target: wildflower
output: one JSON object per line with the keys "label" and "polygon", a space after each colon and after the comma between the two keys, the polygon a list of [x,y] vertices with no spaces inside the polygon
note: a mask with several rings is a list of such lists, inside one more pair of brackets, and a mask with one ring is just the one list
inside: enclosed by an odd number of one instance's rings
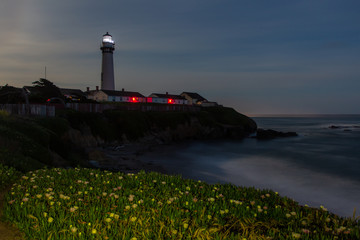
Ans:
{"label": "wildflower", "polygon": [[47,217],[47,212],[44,212],[43,215],[45,217]]}
{"label": "wildflower", "polygon": [[111,218],[107,218],[104,220],[108,223],[110,223],[111,222]]}
{"label": "wildflower", "polygon": [[209,220],[213,217],[211,215],[207,215],[207,217]]}
{"label": "wildflower", "polygon": [[41,198],[43,196],[41,194],[37,194],[36,196],[37,198]]}
{"label": "wildflower", "polygon": [[186,189],[187,190],[189,191],[190,189],[191,188],[187,186]]}
{"label": "wildflower", "polygon": [[25,198],[22,199],[23,202],[27,202],[29,199],[25,197]]}
{"label": "wildflower", "polygon": [[310,232],[310,230],[306,229],[302,229],[302,232],[306,234],[309,234]]}
{"label": "wildflower", "polygon": [[[77,229],[76,227],[71,227],[71,232],[74,233],[78,230]],[[80,234],[80,233],[79,232],[79,234]]]}
{"label": "wildflower", "polygon": [[306,225],[307,223],[304,219],[301,223],[302,225]]}
{"label": "wildflower", "polygon": [[138,205],[137,204],[133,204],[132,206],[134,209],[137,208]]}
{"label": "wildflower", "polygon": [[220,210],[220,214],[223,215],[225,212],[226,211]]}
{"label": "wildflower", "polygon": [[185,202],[186,206],[188,205],[188,201]]}
{"label": "wildflower", "polygon": [[208,198],[208,201],[213,202],[216,200],[213,198]]}
{"label": "wildflower", "polygon": [[288,214],[287,212],[286,216],[287,218],[291,217],[291,214]]}
{"label": "wildflower", "polygon": [[138,238],[134,237],[129,240],[138,240],[136,239]]}
{"label": "wildflower", "polygon": [[296,215],[296,212],[291,212],[290,214],[294,216]]}
{"label": "wildflower", "polygon": [[51,207],[54,203],[52,200],[50,203]]}
{"label": "wildflower", "polygon": [[255,201],[251,201],[250,204],[253,205],[255,204]]}
{"label": "wildflower", "polygon": [[270,197],[270,194],[268,193],[264,195],[267,197]]}
{"label": "wildflower", "polygon": [[129,195],[129,196],[128,200],[131,201],[133,201],[135,196],[133,195]]}
{"label": "wildflower", "polygon": [[125,208],[126,210],[130,210],[130,206],[127,205]]}
{"label": "wildflower", "polygon": [[105,192],[103,192],[102,195],[105,196],[108,194]]}
{"label": "wildflower", "polygon": [[169,200],[168,199],[167,204],[171,204],[173,202]]}
{"label": "wildflower", "polygon": [[297,233],[292,233],[292,237],[296,239],[299,239],[301,236],[301,234]]}
{"label": "wildflower", "polygon": [[162,184],[165,185],[167,183],[163,181]]}
{"label": "wildflower", "polygon": [[137,218],[138,217],[131,217],[130,221],[131,220],[133,222],[135,222]]}
{"label": "wildflower", "polygon": [[186,223],[184,223],[183,226],[186,230],[188,228],[188,224]]}
{"label": "wildflower", "polygon": [[114,217],[114,213],[110,213],[109,217],[111,218]]}
{"label": "wildflower", "polygon": [[48,220],[49,223],[53,222],[54,219],[51,217],[49,217]]}
{"label": "wildflower", "polygon": [[175,236],[177,234],[177,230],[172,230],[172,232]]}
{"label": "wildflower", "polygon": [[115,219],[119,219],[119,215],[117,214],[115,214],[114,217]]}
{"label": "wildflower", "polygon": [[98,233],[97,232],[97,230],[96,229],[92,229],[91,233],[94,234]]}
{"label": "wildflower", "polygon": [[332,220],[330,218],[325,218],[327,219],[324,221],[329,222]]}

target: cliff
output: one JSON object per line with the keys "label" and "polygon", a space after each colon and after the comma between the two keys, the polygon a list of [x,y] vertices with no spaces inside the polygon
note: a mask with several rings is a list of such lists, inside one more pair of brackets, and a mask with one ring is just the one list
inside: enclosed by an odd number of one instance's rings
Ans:
{"label": "cliff", "polygon": [[103,149],[109,147],[131,145],[124,159],[134,159],[133,155],[146,150],[152,146],[161,144],[193,139],[241,139],[256,131],[257,127],[254,121],[230,108],[220,107],[211,107],[198,112],[150,112],[115,110],[109,110],[102,113],[84,113],[71,110],[64,110],[55,117],[51,118],[25,118],[13,116],[0,116],[0,144],[0,162],[23,171],[28,171],[47,166],[51,167],[82,166],[90,166],[88,160],[101,161],[106,161],[110,158],[104,153]]}

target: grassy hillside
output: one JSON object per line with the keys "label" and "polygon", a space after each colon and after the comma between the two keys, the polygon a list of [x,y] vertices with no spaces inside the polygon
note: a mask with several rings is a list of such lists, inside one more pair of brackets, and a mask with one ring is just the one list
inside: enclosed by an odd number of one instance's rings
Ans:
{"label": "grassy hillside", "polygon": [[317,209],[300,206],[295,202],[272,191],[218,184],[211,185],[198,181],[182,179],[178,176],[171,176],[155,173],[122,174],[90,169],[55,169],[41,170],[26,173],[13,186],[6,198],[4,213],[7,220],[15,224],[30,239],[190,239],[312,239],[360,239],[359,222],[354,219],[341,218],[328,212],[324,207]]}

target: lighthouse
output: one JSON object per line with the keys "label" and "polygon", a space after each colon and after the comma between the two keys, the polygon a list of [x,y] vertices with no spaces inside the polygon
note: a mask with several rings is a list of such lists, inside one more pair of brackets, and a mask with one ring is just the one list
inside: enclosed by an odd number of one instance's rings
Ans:
{"label": "lighthouse", "polygon": [[100,49],[102,50],[102,62],[101,83],[101,89],[106,90],[115,90],[114,74],[113,53],[115,49],[115,43],[111,36],[107,31],[107,33],[103,35],[102,41]]}

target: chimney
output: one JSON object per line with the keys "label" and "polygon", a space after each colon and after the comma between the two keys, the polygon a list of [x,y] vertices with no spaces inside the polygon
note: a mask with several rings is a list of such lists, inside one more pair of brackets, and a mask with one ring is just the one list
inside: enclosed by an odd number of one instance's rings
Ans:
{"label": "chimney", "polygon": [[99,86],[96,86],[96,91],[99,91]]}
{"label": "chimney", "polygon": [[90,90],[90,88],[89,87],[86,88],[87,90],[88,93]]}
{"label": "chimney", "polygon": [[166,92],[166,95],[168,95],[168,92]]}
{"label": "chimney", "polygon": [[122,88],[122,92],[124,92],[124,88]]}

